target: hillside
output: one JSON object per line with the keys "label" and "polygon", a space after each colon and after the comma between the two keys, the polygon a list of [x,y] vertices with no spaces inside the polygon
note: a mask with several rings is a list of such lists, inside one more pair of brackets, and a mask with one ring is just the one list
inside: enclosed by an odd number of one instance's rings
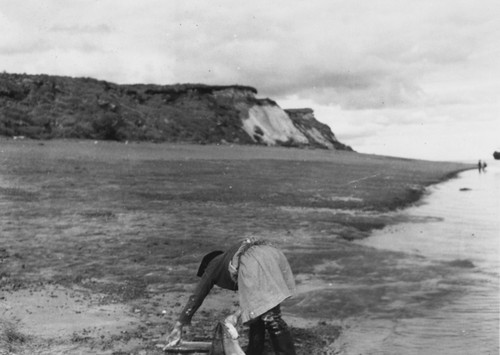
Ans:
{"label": "hillside", "polygon": [[121,85],[89,78],[76,78],[42,75],[11,74],[3,73],[0,77],[0,135],[12,137],[21,136],[37,139],[68,138],[165,142],[187,142],[203,144],[224,143],[273,145],[348,150],[352,149],[338,141],[329,127],[316,120],[311,109],[299,109],[283,110],[273,100],[256,98],[257,90],[251,87],[235,85],[227,86],[212,86],[200,84],[153,85],[142,84]]}

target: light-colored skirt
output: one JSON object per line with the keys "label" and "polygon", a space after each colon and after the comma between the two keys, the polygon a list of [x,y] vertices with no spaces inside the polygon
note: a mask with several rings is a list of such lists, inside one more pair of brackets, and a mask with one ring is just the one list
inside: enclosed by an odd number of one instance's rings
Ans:
{"label": "light-colored skirt", "polygon": [[242,323],[245,323],[254,319],[278,305],[286,299],[292,296],[295,291],[295,281],[289,264],[284,254],[279,250],[269,245],[255,245],[250,248],[241,256],[238,274],[238,290],[240,303]]}

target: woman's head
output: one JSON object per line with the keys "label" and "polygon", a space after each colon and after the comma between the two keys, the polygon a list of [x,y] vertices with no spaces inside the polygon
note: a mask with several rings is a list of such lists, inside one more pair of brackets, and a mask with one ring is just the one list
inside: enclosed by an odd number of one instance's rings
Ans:
{"label": "woman's head", "polygon": [[217,256],[224,253],[222,252],[224,251],[217,250],[209,253],[204,256],[200,264],[197,274],[198,277],[200,277],[204,275],[206,269],[211,261]]}

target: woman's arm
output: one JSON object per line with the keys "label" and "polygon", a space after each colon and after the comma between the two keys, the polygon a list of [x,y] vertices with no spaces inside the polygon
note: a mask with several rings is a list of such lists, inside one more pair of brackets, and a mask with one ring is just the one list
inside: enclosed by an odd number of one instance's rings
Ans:
{"label": "woman's arm", "polygon": [[196,287],[193,293],[189,298],[187,302],[179,316],[178,321],[183,325],[190,325],[192,317],[202,304],[204,300],[209,293],[215,283],[212,277],[206,273],[205,273],[200,281]]}
{"label": "woman's arm", "polygon": [[215,283],[215,279],[212,271],[207,270],[196,287],[193,293],[189,298],[187,302],[179,316],[177,321],[167,338],[167,344],[166,348],[177,345],[181,340],[183,327],[191,324],[191,319],[203,302]]}

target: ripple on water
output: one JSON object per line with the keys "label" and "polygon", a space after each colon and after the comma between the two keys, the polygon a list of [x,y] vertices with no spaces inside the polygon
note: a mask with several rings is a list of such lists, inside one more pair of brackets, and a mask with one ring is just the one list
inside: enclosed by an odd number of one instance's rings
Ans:
{"label": "ripple on water", "polygon": [[[458,178],[433,187],[430,195],[419,205],[402,212],[406,215],[418,217],[414,220],[388,227],[375,233],[372,237],[357,243],[385,250],[404,252],[414,256],[419,255],[425,260],[439,262],[457,272],[457,278],[449,281],[448,286],[459,291],[455,297],[444,298],[438,294],[427,294],[431,303],[436,301],[436,306],[429,312],[414,313],[411,317],[396,317],[390,322],[373,319],[358,321],[353,337],[357,332],[372,342],[348,342],[348,354],[440,354],[444,355],[479,354],[499,354],[499,325],[500,231],[500,167],[494,166],[485,174],[479,174],[475,171],[463,172]],[[435,268],[436,278],[445,269]],[[423,223],[423,217],[435,217],[427,220]],[[467,186],[467,193],[459,190]],[[425,305],[420,303],[420,310]]]}

